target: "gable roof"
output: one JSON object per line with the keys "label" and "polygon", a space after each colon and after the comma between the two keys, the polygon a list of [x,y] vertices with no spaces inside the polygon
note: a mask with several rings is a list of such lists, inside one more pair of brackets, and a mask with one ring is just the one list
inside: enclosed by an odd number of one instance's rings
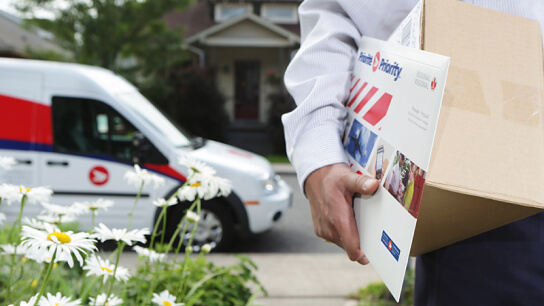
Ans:
{"label": "gable roof", "polygon": [[67,54],[67,51],[61,48],[49,39],[43,37],[36,32],[26,30],[22,27],[21,22],[18,18],[0,10],[0,52],[21,56],[26,52],[27,48],[34,50],[50,50],[62,54]]}
{"label": "gable roof", "polygon": [[185,39],[185,44],[197,44],[211,46],[234,46],[257,47],[286,47],[300,45],[300,37],[296,34],[261,17],[250,12],[216,24]]}

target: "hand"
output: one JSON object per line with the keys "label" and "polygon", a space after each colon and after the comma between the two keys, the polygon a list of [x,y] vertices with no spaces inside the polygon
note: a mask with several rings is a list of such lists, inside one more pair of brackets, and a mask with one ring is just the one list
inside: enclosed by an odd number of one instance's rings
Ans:
{"label": "hand", "polygon": [[360,248],[358,233],[352,205],[353,196],[358,193],[359,194],[371,195],[378,189],[379,181],[367,175],[360,175],[356,173],[346,165],[342,163],[326,166],[316,170],[309,175],[306,180],[304,185],[305,191],[310,203],[314,230],[316,235],[334,243],[345,250],[350,260],[359,262],[364,265],[370,263]]}

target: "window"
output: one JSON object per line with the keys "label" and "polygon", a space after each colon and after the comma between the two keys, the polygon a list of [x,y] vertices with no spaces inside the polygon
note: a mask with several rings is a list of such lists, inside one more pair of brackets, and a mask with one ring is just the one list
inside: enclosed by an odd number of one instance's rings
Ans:
{"label": "window", "polygon": [[109,106],[101,102],[95,100],[79,98],[59,97],[53,97],[52,104],[53,135],[54,139],[54,143],[53,147],[55,152],[82,154],[87,155],[104,155],[123,162],[131,162],[132,158],[132,139],[134,134],[138,132],[136,128],[116,111]]}
{"label": "window", "polygon": [[215,7],[215,21],[217,22],[222,21],[233,18],[251,11],[252,9],[251,4],[239,3],[218,3]]}
{"label": "window", "polygon": [[294,24],[298,23],[297,6],[294,4],[284,4],[268,3],[262,5],[261,12],[262,17],[274,22],[281,23],[290,24]]}

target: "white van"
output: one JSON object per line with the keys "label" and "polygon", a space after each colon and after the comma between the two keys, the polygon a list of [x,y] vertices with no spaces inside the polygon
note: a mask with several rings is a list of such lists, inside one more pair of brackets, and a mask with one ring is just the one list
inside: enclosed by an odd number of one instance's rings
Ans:
{"label": "white van", "polygon": [[[192,138],[178,129],[168,120],[126,80],[105,69],[77,64],[15,59],[0,59],[0,156],[12,156],[20,162],[9,171],[0,171],[0,182],[30,187],[43,186],[51,188],[54,192],[51,203],[69,205],[75,202],[94,201],[100,198],[112,200],[116,203],[107,211],[100,211],[96,219],[111,228],[127,227],[128,217],[138,190],[124,181],[124,173],[133,170],[133,162],[137,161],[142,167],[164,178],[166,182],[159,190],[148,185],[143,191],[131,228],[153,228],[158,209],[151,202],[172,195],[186,179],[187,174],[178,161],[180,157],[187,156],[201,161],[213,167],[219,176],[231,180],[233,187],[232,195],[203,203],[200,225],[195,239],[198,244],[213,243],[218,249],[225,248],[236,236],[245,237],[251,233],[258,233],[268,230],[281,220],[292,201],[292,192],[285,182],[275,174],[269,162],[262,157],[215,141]],[[168,231],[172,234],[186,207],[177,204],[168,211]],[[17,214],[19,207],[4,205],[0,208],[12,221]],[[40,205],[26,205],[24,215],[35,216],[43,210]],[[84,230],[90,227],[90,217],[79,220]]]}

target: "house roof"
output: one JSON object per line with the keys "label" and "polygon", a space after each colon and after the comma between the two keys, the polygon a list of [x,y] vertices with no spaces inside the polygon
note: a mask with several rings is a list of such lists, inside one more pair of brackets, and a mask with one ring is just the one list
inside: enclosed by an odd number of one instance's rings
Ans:
{"label": "house roof", "polygon": [[[214,7],[209,3],[224,2],[229,2],[229,0],[201,0],[196,2],[193,6],[179,12],[172,12],[166,15],[165,18],[166,22],[170,28],[182,27],[186,38],[192,37],[201,32],[220,25],[227,22],[232,22],[232,20],[228,20],[221,23],[214,22],[212,9]],[[300,28],[299,24],[276,24],[262,18],[253,14],[249,14],[257,18],[251,18],[255,23],[259,24],[263,27],[271,28],[271,31],[276,32],[280,35],[287,36],[295,35],[296,37],[300,37]],[[302,1],[298,0],[276,0],[272,2],[281,2],[298,3]],[[239,22],[247,16],[244,15],[234,19]],[[252,0],[247,2],[264,2],[264,0]],[[240,3],[240,0],[235,1]],[[265,2],[271,2],[270,0]],[[221,28],[215,28],[216,30]]]}
{"label": "house roof", "polygon": [[[0,10],[0,52],[4,54],[10,54],[22,56],[28,48],[35,50],[50,50],[62,54],[68,53],[50,40],[39,34],[41,32],[34,32],[27,30],[22,27],[21,22],[18,18]],[[46,33],[44,30],[42,34]]]}
{"label": "house roof", "polygon": [[193,35],[185,39],[185,43],[190,45],[197,43],[202,45],[213,46],[246,47],[286,47],[295,46],[300,44],[300,37],[293,33],[271,22],[252,13],[247,13],[217,24]]}

